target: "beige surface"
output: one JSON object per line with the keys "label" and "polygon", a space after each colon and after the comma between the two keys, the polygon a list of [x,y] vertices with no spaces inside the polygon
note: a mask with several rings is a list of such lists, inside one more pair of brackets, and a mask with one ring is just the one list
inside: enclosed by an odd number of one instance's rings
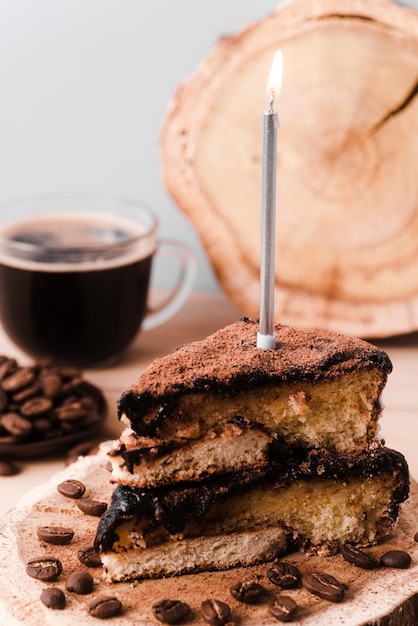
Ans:
{"label": "beige surface", "polygon": [[[109,404],[109,416],[106,428],[106,437],[114,437],[122,430],[115,414],[116,402],[121,392],[135,380],[141,372],[155,357],[163,355],[183,343],[204,338],[208,334],[240,317],[240,312],[220,293],[195,294],[190,299],[182,311],[164,326],[140,335],[122,362],[107,369],[87,372],[86,376],[103,389]],[[409,463],[412,476],[418,480],[418,456],[416,452],[418,445],[418,333],[394,339],[379,342],[379,346],[387,351],[393,362],[394,368],[383,396],[383,400],[386,407],[382,421],[382,431],[388,446],[395,448],[404,453]],[[0,477],[0,516],[15,506],[20,496],[64,468],[63,458],[52,458],[20,463],[23,472],[13,477]],[[0,330],[0,353],[17,356],[22,362],[27,359],[17,351]]]}

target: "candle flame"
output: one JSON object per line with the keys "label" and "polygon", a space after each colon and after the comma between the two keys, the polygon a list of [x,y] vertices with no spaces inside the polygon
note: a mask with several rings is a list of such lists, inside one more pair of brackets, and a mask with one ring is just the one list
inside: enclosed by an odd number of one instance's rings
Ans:
{"label": "candle flame", "polygon": [[282,51],[278,50],[275,54],[269,76],[267,84],[267,91],[270,98],[271,105],[274,97],[280,94],[282,79],[283,70],[283,66]]}

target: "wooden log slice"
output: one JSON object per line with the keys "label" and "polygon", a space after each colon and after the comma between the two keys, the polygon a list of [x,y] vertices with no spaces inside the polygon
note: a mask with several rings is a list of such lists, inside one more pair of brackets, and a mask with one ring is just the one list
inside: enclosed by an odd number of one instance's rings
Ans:
{"label": "wooden log slice", "polygon": [[164,179],[169,192],[197,229],[221,286],[243,313],[258,318],[259,308],[260,209],[261,197],[262,113],[267,107],[266,84],[275,51],[282,48],[284,68],[282,93],[276,101],[281,127],[278,133],[275,303],[275,319],[288,325],[318,327],[368,337],[379,337],[418,330],[418,12],[398,6],[390,0],[295,0],[279,4],[275,13],[231,36],[223,37],[189,80],[180,85],[168,109],[161,136],[161,149]]}
{"label": "wooden log slice", "polygon": [[[100,596],[116,596],[123,604],[123,613],[107,620],[106,624],[118,626],[153,626],[157,623],[152,613],[152,604],[166,598],[182,600],[190,604],[191,614],[182,624],[204,624],[200,611],[200,603],[207,599],[217,599],[229,604],[232,612],[232,623],[242,626],[274,626],[279,622],[269,614],[267,603],[279,590],[266,577],[269,564],[220,572],[213,572],[128,583],[109,584],[103,580],[100,568],[87,568],[80,564],[77,554],[79,547],[93,541],[98,520],[81,512],[74,500],[62,496],[57,490],[57,485],[67,479],[80,480],[86,487],[86,497],[109,501],[113,488],[109,482],[105,444],[97,455],[82,458],[21,499],[16,509],[8,514],[0,525],[0,623],[9,626],[95,626],[99,621],[87,613],[86,606],[90,599]],[[418,623],[418,543],[413,539],[418,527],[418,486],[413,482],[409,500],[402,505],[399,521],[391,537],[368,551],[378,558],[389,549],[403,549],[413,557],[411,567],[405,570],[386,568],[364,570],[346,562],[341,555],[325,557],[293,553],[282,557],[285,561],[298,567],[302,573],[320,571],[332,575],[348,587],[344,599],[337,604],[313,595],[303,588],[286,590],[285,595],[292,597],[299,606],[292,624],[298,626],[412,626]],[[58,579],[50,583],[43,583],[28,576],[25,571],[25,562],[41,556],[57,557],[64,568]],[[230,586],[245,580],[252,580],[260,582],[267,592],[259,604],[245,605],[234,599],[229,592]],[[69,545],[50,545],[38,539],[37,530],[38,526],[58,526],[74,529],[74,538]],[[91,573],[95,582],[92,594],[80,595],[65,590],[65,582],[70,573],[81,569]],[[62,610],[47,609],[40,601],[41,590],[48,586],[58,587],[66,594],[66,607]]]}

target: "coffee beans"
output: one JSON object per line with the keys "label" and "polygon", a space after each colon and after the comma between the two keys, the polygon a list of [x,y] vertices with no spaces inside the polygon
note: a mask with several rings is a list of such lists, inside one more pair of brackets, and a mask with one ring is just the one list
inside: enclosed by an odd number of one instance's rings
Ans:
{"label": "coffee beans", "polygon": [[93,578],[89,572],[81,571],[75,571],[70,574],[67,579],[65,585],[66,590],[72,592],[79,594],[85,595],[91,593],[93,590]]}
{"label": "coffee beans", "polygon": [[74,531],[68,528],[56,526],[43,526],[37,528],[37,532],[38,538],[50,544],[59,545],[65,545],[70,543],[74,535]]}
{"label": "coffee beans", "polygon": [[23,415],[29,417],[34,417],[46,413],[51,409],[53,405],[51,399],[43,397],[36,397],[28,400],[22,405],[20,410]]}
{"label": "coffee beans", "polygon": [[230,616],[231,611],[229,605],[219,600],[213,600],[209,599],[202,602],[201,605],[201,613],[206,622],[214,626],[223,626],[228,620]]}
{"label": "coffee beans", "polygon": [[88,567],[94,568],[101,567],[102,563],[101,562],[99,553],[95,550],[94,546],[88,544],[84,544],[78,548],[77,554],[79,561],[84,565]]}
{"label": "coffee beans", "polygon": [[13,403],[22,404],[27,400],[41,393],[41,388],[38,382],[34,384],[29,386],[15,393],[13,393],[12,398]]}
{"label": "coffee beans", "polygon": [[57,579],[60,575],[62,571],[62,565],[58,558],[52,557],[44,556],[35,559],[31,559],[26,565],[26,573],[32,577],[42,581],[52,581]]}
{"label": "coffee beans", "polygon": [[0,411],[2,411],[6,409],[8,402],[8,398],[6,393],[0,388]]}
{"label": "coffee beans", "polygon": [[85,513],[85,514],[97,517],[101,517],[108,507],[106,503],[87,498],[82,498],[77,501],[77,505],[79,509]]}
{"label": "coffee beans", "polygon": [[4,378],[1,382],[1,387],[4,391],[9,392],[14,392],[19,390],[30,385],[35,377],[35,373],[33,369],[28,367],[21,367],[16,369],[12,374]]}
{"label": "coffee beans", "polygon": [[85,413],[85,409],[83,405],[78,401],[73,401],[63,405],[61,407],[57,408],[55,413],[57,418],[63,422],[67,422],[71,421],[78,420],[83,417]]}
{"label": "coffee beans", "polygon": [[366,553],[355,547],[350,544],[346,544],[340,547],[343,558],[348,562],[359,567],[364,569],[371,570],[375,569],[379,567],[379,563],[373,556]]}
{"label": "coffee beans", "polygon": [[96,618],[102,619],[106,619],[118,615],[122,610],[122,605],[120,601],[115,597],[111,596],[100,596],[90,601],[87,605],[87,610],[90,615]]}
{"label": "coffee beans", "polygon": [[283,595],[279,595],[274,598],[269,602],[268,608],[272,616],[278,620],[284,622],[288,622],[293,620],[297,609],[297,605],[295,601],[291,598]]}
{"label": "coffee beans", "polygon": [[69,479],[64,481],[57,486],[57,490],[64,496],[69,498],[76,499],[80,498],[84,495],[85,491],[85,485],[81,482],[77,480],[73,479]]}
{"label": "coffee beans", "polygon": [[282,588],[283,589],[288,589],[296,587],[299,583],[301,579],[301,573],[297,568],[290,564],[278,561],[273,563],[271,567],[267,571],[267,576],[273,584]]}
{"label": "coffee beans", "polygon": [[332,602],[340,602],[343,598],[345,594],[345,586],[332,576],[328,574],[320,572],[310,572],[312,573],[307,573],[302,576],[302,583],[303,587],[313,594]]}
{"label": "coffee beans", "polygon": [[53,372],[47,373],[41,376],[40,381],[43,393],[47,398],[53,399],[57,397],[60,393],[62,389],[63,383],[61,376]]}
{"label": "coffee beans", "polygon": [[240,582],[230,587],[230,592],[233,597],[237,600],[241,602],[249,604],[253,604],[259,601],[265,592],[264,588],[259,584],[253,581],[243,581],[245,582]]}
{"label": "coffee beans", "polygon": [[380,562],[382,566],[386,567],[404,569],[408,569],[411,564],[411,556],[406,552],[402,550],[390,550],[383,554],[380,558]]}
{"label": "coffee beans", "polygon": [[15,371],[18,367],[17,362],[15,359],[4,356],[0,356],[0,380],[4,380],[7,376]]}
{"label": "coffee beans", "polygon": [[14,437],[19,438],[26,438],[31,432],[33,428],[32,423],[27,419],[23,417],[17,413],[7,413],[2,416],[0,421],[2,428]]}
{"label": "coffee beans", "polygon": [[[101,391],[83,378],[79,370],[60,366],[47,359],[39,360],[30,366],[20,367],[15,360],[0,355],[0,441],[3,448],[10,443],[10,458],[14,452],[12,446],[20,445],[19,456],[24,457],[24,444],[43,443],[47,440],[58,440],[70,435],[77,441],[77,433],[92,432],[92,428],[99,425],[104,415],[106,405],[104,397]],[[33,456],[34,450],[33,445],[27,452]],[[40,447],[40,454],[44,452],[45,447]],[[6,450],[5,455],[9,456]]]}
{"label": "coffee beans", "polygon": [[162,623],[175,624],[184,618],[189,612],[190,609],[187,603],[177,600],[173,600],[165,599],[152,606],[152,611],[156,619]]}
{"label": "coffee beans", "polygon": [[54,609],[59,609],[61,610],[65,608],[66,602],[65,594],[59,588],[53,587],[49,587],[42,590],[40,598],[43,604],[49,608]]}
{"label": "coffee beans", "polygon": [[[338,602],[343,601],[347,587],[330,574],[316,571],[302,574],[298,568],[283,561],[274,561],[267,570],[269,581],[274,585],[283,589],[298,586],[300,580],[306,590],[325,601]],[[292,598],[280,592],[273,597],[273,586],[266,588],[256,582],[258,575],[255,580],[242,581],[230,586],[230,592],[236,601],[250,604],[259,603],[265,595],[266,602],[263,620],[268,622],[268,613],[279,622],[291,622],[305,616],[307,610],[306,601],[300,616],[297,601],[298,593],[306,593],[295,591]],[[165,599],[152,606],[153,615],[159,622],[167,624],[176,624],[196,618],[196,606],[192,605],[193,613],[187,603],[181,600]],[[234,606],[238,613],[231,618],[231,608],[227,603],[216,598],[209,598],[201,602],[200,609],[201,618],[210,626],[226,626],[242,619],[241,611],[234,602]],[[111,596],[99,596],[86,603],[81,597],[78,602],[84,605],[90,616],[99,619],[109,619],[123,612],[122,604],[118,598]],[[41,581],[55,580],[61,573],[61,563],[52,557],[40,557],[27,563],[27,573]],[[65,591],[72,594],[86,595],[94,592],[94,582],[91,573],[81,570],[64,573]],[[62,544],[72,540],[73,531],[68,528],[57,526],[42,526],[37,529],[38,538],[49,543]],[[348,543],[340,549],[348,561],[360,567],[371,569],[370,558],[374,568],[379,566],[379,561]],[[411,557],[407,552],[400,550],[389,550],[381,556],[381,564],[387,567],[409,568]],[[50,609],[64,609],[67,598],[59,588],[49,587],[41,592],[41,602]],[[86,543],[78,548],[77,552],[80,562],[88,567],[97,567],[101,565],[99,555],[92,544]],[[71,605],[78,601],[73,597],[71,601],[67,600]]]}

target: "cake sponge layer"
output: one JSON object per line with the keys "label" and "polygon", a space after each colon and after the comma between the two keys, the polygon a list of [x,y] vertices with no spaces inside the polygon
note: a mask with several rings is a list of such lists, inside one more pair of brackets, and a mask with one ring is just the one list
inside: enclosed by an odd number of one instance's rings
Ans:
{"label": "cake sponge layer", "polygon": [[181,539],[171,542],[168,546],[164,544],[144,550],[132,548],[127,551],[115,551],[101,555],[104,570],[104,577],[110,582],[115,582],[146,578],[160,578],[168,575],[179,574],[184,574],[188,572],[223,570],[242,565],[246,566],[275,559],[276,555],[284,552],[287,546],[287,533],[283,528],[276,527],[269,529],[260,529],[256,531],[235,533],[229,536],[219,535],[187,539]]}
{"label": "cake sponge layer", "polygon": [[268,465],[272,443],[272,436],[255,426],[251,428],[243,427],[234,422],[229,422],[207,431],[204,436],[196,440],[177,438],[166,441],[155,438],[146,438],[138,436],[129,429],[125,429],[109,454],[112,468],[111,481],[116,483],[139,488],[153,486],[161,486],[181,482],[201,480],[220,472],[227,473],[251,467],[256,469]]}
{"label": "cake sponge layer", "polygon": [[317,383],[322,380],[335,380],[348,373],[370,370],[377,370],[381,372],[380,378],[384,380],[393,367],[385,352],[360,339],[319,330],[295,329],[275,324],[276,344],[275,350],[263,350],[256,347],[258,324],[255,320],[243,319],[220,330],[203,340],[186,345],[161,358],[155,359],[135,384],[122,394],[119,403],[119,415],[125,414],[132,423],[133,429],[140,435],[152,436],[157,428],[161,426],[167,416],[162,409],[157,416],[153,412],[187,394],[218,392],[231,399],[242,391],[257,390],[265,386],[298,383]]}
{"label": "cake sponge layer", "polygon": [[292,329],[276,325],[277,342],[275,350],[261,350],[256,348],[257,323],[243,319],[200,342],[189,344],[160,359],[156,359],[136,383],[121,396],[118,406],[119,416],[130,427],[112,453],[113,481],[135,487],[152,486],[205,478],[214,475],[254,467],[265,467],[288,447],[325,448],[343,453],[366,450],[381,445],[378,436],[378,422],[381,412],[380,395],[392,366],[386,354],[364,341],[327,332]]}
{"label": "cake sponge layer", "polygon": [[[380,449],[371,455],[343,458],[325,451],[319,452],[304,461],[288,458],[283,466],[262,471],[228,475],[193,486],[141,490],[118,486],[115,490],[110,508],[100,521],[95,545],[100,549],[108,577],[113,580],[147,577],[211,569],[221,569],[262,560],[272,551],[266,546],[275,541],[284,550],[283,531],[291,542],[297,542],[302,548],[331,554],[336,552],[341,544],[348,542],[364,545],[373,543],[387,534],[397,518],[399,505],[408,495],[408,470],[405,460],[399,453],[386,449]],[[267,542],[260,542],[260,552],[254,547],[250,557],[244,549],[249,533],[269,538]],[[230,540],[234,546],[232,552],[228,551]]]}

